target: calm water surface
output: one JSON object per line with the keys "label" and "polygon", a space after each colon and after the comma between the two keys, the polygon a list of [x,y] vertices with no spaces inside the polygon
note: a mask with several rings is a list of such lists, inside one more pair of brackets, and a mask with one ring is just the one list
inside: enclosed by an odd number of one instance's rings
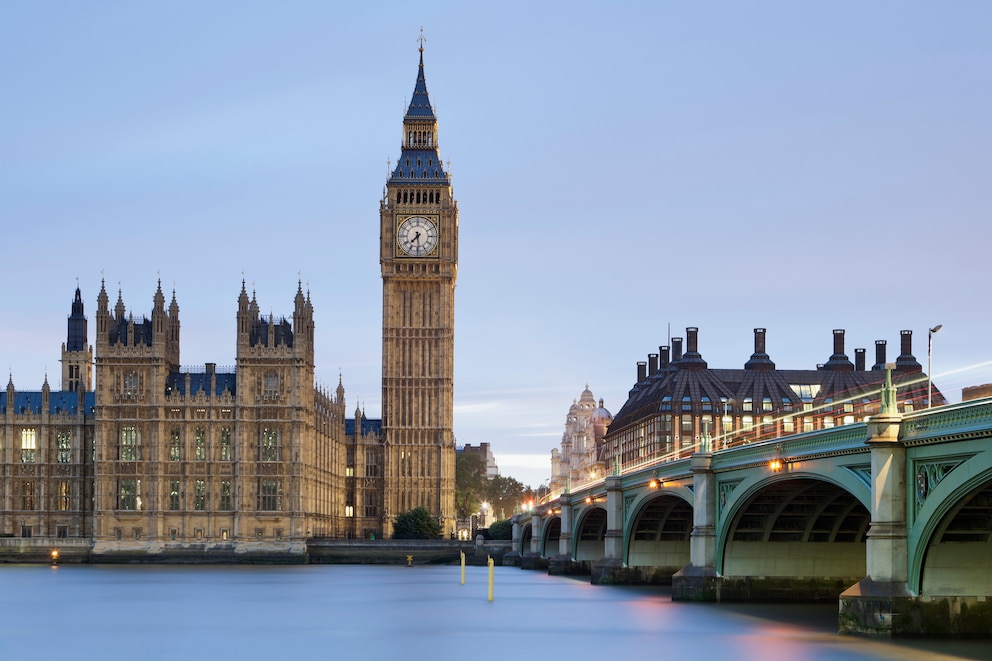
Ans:
{"label": "calm water surface", "polygon": [[736,660],[992,659],[992,641],[936,641],[884,642],[836,635],[836,606],[692,604],[671,602],[668,590],[601,586],[514,568],[496,568],[494,601],[488,602],[487,568],[469,567],[462,586],[459,567],[325,566],[263,567],[60,566],[55,568],[40,566],[0,566],[0,658],[137,659],[280,659],[305,653],[315,659],[481,659],[606,660],[683,657]]}

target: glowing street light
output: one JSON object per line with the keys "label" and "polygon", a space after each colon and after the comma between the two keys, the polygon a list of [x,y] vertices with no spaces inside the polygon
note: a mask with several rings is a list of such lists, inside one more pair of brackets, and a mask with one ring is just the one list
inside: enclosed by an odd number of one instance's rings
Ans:
{"label": "glowing street light", "polygon": [[933,336],[942,329],[942,324],[938,324],[934,327],[929,329],[928,338],[928,389],[927,408],[932,407],[932,354]]}

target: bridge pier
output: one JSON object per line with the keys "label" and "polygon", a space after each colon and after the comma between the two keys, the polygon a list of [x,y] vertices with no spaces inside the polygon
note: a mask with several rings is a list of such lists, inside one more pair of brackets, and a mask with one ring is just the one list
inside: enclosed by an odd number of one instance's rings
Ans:
{"label": "bridge pier", "polygon": [[716,572],[716,480],[712,465],[712,452],[694,453],[691,459],[694,498],[693,515],[693,528],[690,538],[690,564],[684,567],[674,574],[672,580],[672,599],[678,601],[690,600],[711,601],[719,601],[722,578]]}
{"label": "bridge pier", "polygon": [[546,569],[548,565],[547,559],[541,556],[541,547],[543,543],[544,534],[541,517],[539,511],[535,511],[531,516],[532,535],[530,542],[530,551],[524,554],[520,559],[520,565],[522,569]]}
{"label": "bridge pier", "polygon": [[890,412],[885,412],[870,419],[868,441],[871,454],[871,524],[867,533],[866,552],[866,577],[843,592],[840,597],[839,616],[839,632],[890,636],[895,633],[912,633],[901,629],[905,626],[906,614],[911,613],[918,599],[908,588],[909,575],[906,488],[906,448],[899,439],[902,415]]}
{"label": "bridge pier", "polygon": [[520,566],[521,553],[519,549],[521,548],[522,527],[519,515],[514,515],[511,520],[511,551],[503,556],[503,566]]}
{"label": "bridge pier", "polygon": [[622,482],[620,476],[609,476],[605,478],[607,523],[604,539],[604,557],[592,565],[591,573],[591,584],[623,584],[632,582],[628,570],[623,561],[624,520]]}
{"label": "bridge pier", "polygon": [[572,558],[572,507],[570,494],[565,493],[560,496],[559,502],[561,509],[561,533],[560,531],[558,554],[548,560],[548,575],[572,575],[589,573],[582,569],[581,565]]}

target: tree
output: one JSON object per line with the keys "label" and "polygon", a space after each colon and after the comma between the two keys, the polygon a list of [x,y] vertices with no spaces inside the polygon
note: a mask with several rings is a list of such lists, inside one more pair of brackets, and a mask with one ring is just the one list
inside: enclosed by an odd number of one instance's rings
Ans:
{"label": "tree", "polygon": [[489,480],[484,495],[492,507],[492,511],[497,518],[506,518],[513,514],[516,507],[522,500],[525,489],[522,483],[512,477],[497,476]]}
{"label": "tree", "polygon": [[490,539],[497,540],[510,540],[512,537],[512,522],[507,519],[503,520],[497,521],[490,525],[488,530]]}
{"label": "tree", "polygon": [[456,488],[455,499],[457,517],[466,518],[478,512],[481,501],[484,496],[487,485],[485,460],[480,454],[473,452],[461,452],[456,454]]}
{"label": "tree", "polygon": [[441,537],[442,528],[425,507],[418,507],[396,517],[393,523],[393,539],[437,539]]}

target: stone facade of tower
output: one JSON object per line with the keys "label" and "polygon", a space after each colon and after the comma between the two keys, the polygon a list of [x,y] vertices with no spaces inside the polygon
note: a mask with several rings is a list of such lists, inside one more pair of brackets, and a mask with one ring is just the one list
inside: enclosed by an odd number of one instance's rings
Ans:
{"label": "stone facade of tower", "polygon": [[445,536],[454,532],[455,446],[453,428],[454,293],[458,261],[458,211],[448,174],[444,171],[438,150],[438,125],[427,92],[421,47],[418,75],[411,103],[404,117],[400,157],[389,179],[380,206],[380,260],[383,285],[382,432],[384,437],[382,521],[417,507],[424,507],[441,523]]}

